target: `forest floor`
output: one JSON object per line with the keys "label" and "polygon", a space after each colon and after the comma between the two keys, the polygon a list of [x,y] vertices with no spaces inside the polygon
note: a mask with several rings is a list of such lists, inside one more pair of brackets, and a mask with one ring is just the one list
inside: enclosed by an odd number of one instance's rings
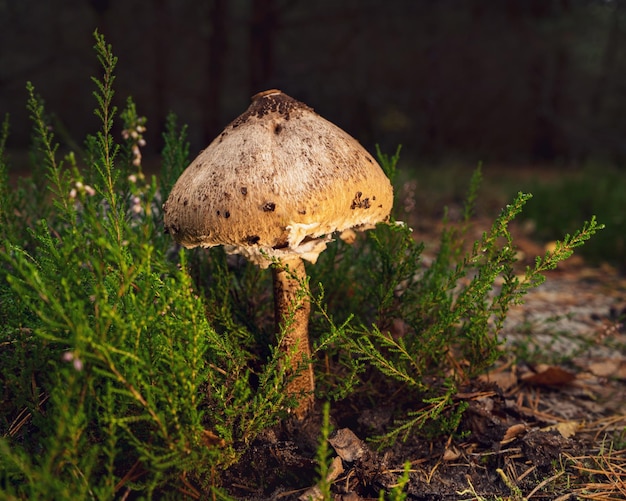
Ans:
{"label": "forest floor", "polygon": [[[332,492],[338,500],[377,499],[381,490],[391,491],[408,461],[410,479],[404,490],[410,500],[462,500],[500,499],[523,500],[626,499],[626,328],[622,322],[626,311],[626,279],[610,266],[591,267],[575,256],[550,273],[545,283],[526,295],[525,302],[511,309],[503,330],[502,357],[490,372],[470,383],[456,398],[469,404],[457,434],[429,440],[410,438],[381,453],[360,439],[382,430],[390,418],[385,407],[363,410],[333,404],[332,415],[337,435],[333,443],[336,469],[332,474]],[[241,499],[278,499],[283,500],[315,498],[315,451],[320,415],[316,415],[309,426],[311,433],[288,422],[262,435],[228,475],[229,493]],[[542,248],[535,242],[517,238],[521,250],[534,256]]]}
{"label": "forest floor", "polygon": [[[383,430],[391,418],[385,405],[364,409],[352,404],[333,403],[330,413],[336,435],[329,440],[333,461],[328,480],[335,500],[378,499],[380,491],[391,492],[408,464],[409,479],[402,494],[413,500],[610,500],[626,498],[626,277],[610,264],[591,266],[575,255],[548,274],[546,282],[526,295],[523,304],[511,308],[502,332],[501,358],[488,373],[469,383],[455,398],[469,405],[455,436],[442,436],[431,439],[413,437],[381,452],[363,439]],[[320,420],[319,412],[301,427],[287,422],[259,437],[239,463],[227,473],[228,493],[239,499],[259,500],[263,499],[290,500],[321,499],[315,457]],[[512,227],[522,266],[533,263],[534,257],[545,253],[546,244],[536,242],[522,223]],[[435,251],[441,222],[425,218],[414,226],[416,238],[427,243],[424,258]],[[479,220],[475,231],[482,231]]]}

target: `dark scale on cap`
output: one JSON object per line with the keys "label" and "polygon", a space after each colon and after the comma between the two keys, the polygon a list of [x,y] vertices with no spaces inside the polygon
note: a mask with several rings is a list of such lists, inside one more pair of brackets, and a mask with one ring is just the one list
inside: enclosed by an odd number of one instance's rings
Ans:
{"label": "dark scale on cap", "polygon": [[356,193],[354,198],[351,203],[350,208],[351,209],[353,210],[357,208],[367,209],[371,206],[369,198],[361,198],[362,196],[362,191],[361,193],[360,191]]}
{"label": "dark scale on cap", "polygon": [[265,212],[272,212],[275,210],[276,206],[277,205],[273,202],[267,202],[263,204],[262,209]]}
{"label": "dark scale on cap", "polygon": [[[298,110],[305,110],[314,111],[310,107],[299,101],[288,96],[277,90],[270,90],[261,92],[252,97],[252,102],[249,108],[239,117],[231,123],[231,127],[235,128],[243,124],[250,118],[255,116],[261,118],[270,113],[277,113],[282,116],[285,120],[289,120],[291,112]],[[279,129],[276,133],[280,132]]]}

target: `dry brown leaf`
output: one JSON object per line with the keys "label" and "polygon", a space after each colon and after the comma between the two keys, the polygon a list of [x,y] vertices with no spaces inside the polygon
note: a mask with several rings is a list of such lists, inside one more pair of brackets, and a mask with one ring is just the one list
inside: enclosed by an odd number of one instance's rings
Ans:
{"label": "dry brown leaf", "polygon": [[520,423],[511,426],[507,429],[500,443],[505,444],[511,442],[521,434],[526,432],[527,428],[527,424]]}
{"label": "dry brown leaf", "polygon": [[626,361],[622,361],[622,362],[613,377],[624,380],[625,378],[626,380]]}
{"label": "dry brown leaf", "polygon": [[517,382],[517,376],[511,371],[495,371],[490,373],[482,375],[479,378],[480,381],[494,383],[500,388],[505,391],[513,387]]}
{"label": "dry brown leaf", "polygon": [[449,446],[451,447],[446,448],[443,455],[443,460],[446,461],[452,461],[457,460],[460,456],[461,458],[461,453],[458,448],[454,446]]}
{"label": "dry brown leaf", "polygon": [[226,445],[226,442],[212,431],[205,429],[202,434],[202,438],[206,446],[210,447],[214,446],[223,447]]}
{"label": "dry brown leaf", "polygon": [[367,447],[349,428],[343,428],[336,431],[332,436],[328,438],[328,441],[335,450],[339,457],[347,462],[353,462],[361,458],[365,454]]}
{"label": "dry brown leaf", "polygon": [[602,377],[610,377],[614,375],[619,369],[623,361],[614,359],[607,358],[599,362],[593,362],[587,367],[591,373],[595,376]]}
{"label": "dry brown leaf", "polygon": [[601,377],[613,377],[621,379],[626,378],[626,361],[622,359],[604,359],[604,360],[591,363],[587,366],[589,371],[596,376]]}
{"label": "dry brown leaf", "polygon": [[530,384],[544,386],[560,386],[568,384],[576,379],[576,374],[556,366],[549,366],[541,365],[543,366],[538,366],[536,372],[522,376],[523,381]]}
{"label": "dry brown leaf", "polygon": [[567,421],[559,423],[541,429],[541,431],[558,431],[560,435],[565,438],[569,438],[575,435],[578,430],[581,426],[581,422],[577,421]]}

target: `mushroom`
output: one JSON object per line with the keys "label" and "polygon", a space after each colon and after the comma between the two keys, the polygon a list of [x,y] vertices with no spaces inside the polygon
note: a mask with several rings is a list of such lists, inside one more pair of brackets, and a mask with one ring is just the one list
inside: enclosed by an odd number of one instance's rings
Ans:
{"label": "mushroom", "polygon": [[163,207],[165,230],[179,243],[188,248],[223,245],[227,253],[239,253],[263,268],[272,267],[277,335],[283,338],[280,348],[287,354],[292,377],[286,388],[286,394],[297,398],[294,414],[301,420],[313,405],[314,380],[308,334],[309,304],[307,278],[303,260],[314,263],[335,233],[369,229],[379,222],[388,220],[393,201],[392,186],[377,162],[353,137],[318,115],[308,106],[277,90],[269,90],[255,95],[248,109],[225,128],[223,132],[190,164],[177,181]]}

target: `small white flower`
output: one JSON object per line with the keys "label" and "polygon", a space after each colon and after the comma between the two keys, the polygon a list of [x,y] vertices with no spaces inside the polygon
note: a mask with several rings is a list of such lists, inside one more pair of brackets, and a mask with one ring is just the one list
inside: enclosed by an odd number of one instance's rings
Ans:
{"label": "small white flower", "polygon": [[394,221],[394,223],[393,224],[397,226],[402,228],[406,228],[410,231],[413,232],[413,229],[409,227],[407,223],[403,221]]}
{"label": "small white flower", "polygon": [[69,351],[65,351],[62,356],[62,360],[65,362],[72,362],[72,364],[75,370],[79,372],[83,369],[84,365],[82,360],[73,353],[75,352]]}

